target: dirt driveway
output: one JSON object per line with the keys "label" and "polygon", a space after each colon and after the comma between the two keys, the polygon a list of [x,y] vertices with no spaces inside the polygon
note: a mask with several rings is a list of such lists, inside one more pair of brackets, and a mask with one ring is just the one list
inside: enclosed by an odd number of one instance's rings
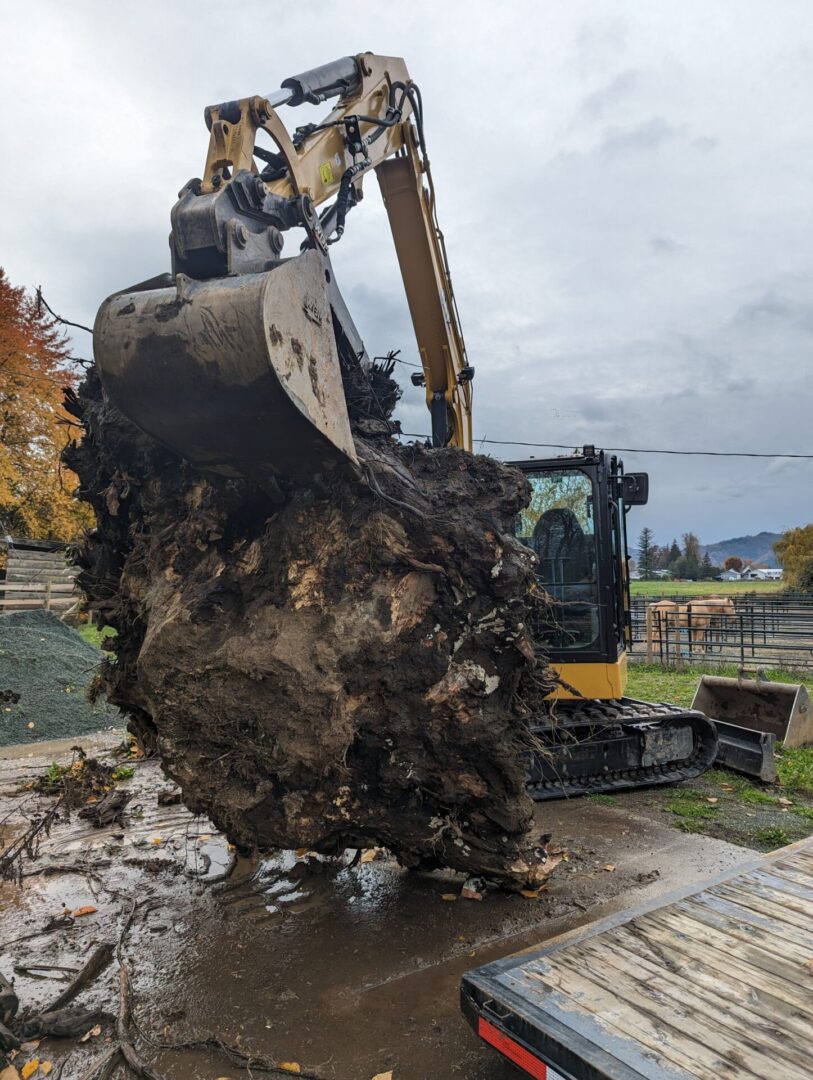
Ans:
{"label": "dirt driveway", "polygon": [[[97,830],[76,818],[55,825],[34,862],[25,862],[23,886],[5,882],[0,892],[0,973],[14,977],[22,1005],[38,1008],[55,998],[64,984],[29,969],[35,963],[78,969],[100,942],[117,942],[132,903],[138,904],[122,953],[133,974],[135,1041],[141,1055],[170,1080],[210,1080],[250,1076],[215,1051],[163,1050],[137,1035],[139,1029],[153,1042],[176,1041],[207,1031],[253,1054],[300,1065],[303,1073],[331,1080],[364,1080],[393,1069],[393,1080],[498,1080],[516,1075],[474,1037],[458,1013],[459,976],[466,970],[604,914],[737,864],[749,854],[723,841],[682,833],[652,818],[587,799],[543,805],[537,811],[546,828],[570,852],[538,899],[489,891],[481,902],[443,897],[460,892],[460,876],[406,873],[387,857],[334,861],[286,852],[258,862],[239,859],[228,880],[216,882],[234,854],[208,824],[178,805],[158,806],[157,793],[171,789],[155,762],[141,762],[122,787],[133,794],[121,823]],[[48,801],[25,792],[25,785],[52,762],[70,759],[70,742],[8,750],[0,766],[0,848]],[[18,1068],[31,1056],[65,1065],[59,1080],[80,1080],[111,1042],[113,1027],[85,1041],[51,1039],[17,1057]],[[115,961],[76,1002],[114,1012],[119,998]],[[42,932],[53,917],[88,906],[98,909],[54,931]],[[113,746],[116,740],[110,736],[81,740],[92,754]]]}

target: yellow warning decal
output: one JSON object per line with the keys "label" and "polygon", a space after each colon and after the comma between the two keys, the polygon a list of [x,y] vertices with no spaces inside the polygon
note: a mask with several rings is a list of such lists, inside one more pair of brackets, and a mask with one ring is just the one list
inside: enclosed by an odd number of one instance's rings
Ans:
{"label": "yellow warning decal", "polygon": [[334,175],[330,162],[325,162],[319,166],[319,171],[322,182],[327,185],[334,182]]}

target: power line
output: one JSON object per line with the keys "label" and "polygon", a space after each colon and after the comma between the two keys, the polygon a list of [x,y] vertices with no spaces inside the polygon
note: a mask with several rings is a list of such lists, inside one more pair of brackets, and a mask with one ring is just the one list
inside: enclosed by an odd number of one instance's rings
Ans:
{"label": "power line", "polygon": [[[779,458],[813,460],[813,454],[786,453],[738,452],[703,450],[649,449],[623,447],[604,447],[604,449],[618,453],[654,454],[680,456],[701,456],[739,458],[775,459]],[[572,450],[576,448],[573,444],[563,444],[541,443],[511,440],[500,440],[484,438],[474,440],[479,444],[499,445]],[[402,436],[431,440],[431,436],[425,434],[401,432]]]}

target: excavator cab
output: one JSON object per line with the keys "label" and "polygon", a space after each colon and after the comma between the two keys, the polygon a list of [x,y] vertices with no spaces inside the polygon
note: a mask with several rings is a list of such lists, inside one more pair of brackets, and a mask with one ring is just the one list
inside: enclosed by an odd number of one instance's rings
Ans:
{"label": "excavator cab", "polygon": [[517,516],[516,537],[536,553],[538,606],[531,619],[535,647],[553,669],[558,681],[546,700],[547,709],[532,720],[532,730],[543,750],[535,750],[529,755],[528,790],[538,800],[591,793],[615,791],[691,778],[703,772],[714,760],[719,742],[713,725],[702,713],[662,703],[650,704],[625,697],[628,650],[632,643],[627,557],[626,515],[631,506],[647,503],[648,474],[624,472],[622,461],[588,445],[573,456],[513,462],[525,475],[531,489],[530,502]]}
{"label": "excavator cab", "polygon": [[624,474],[622,462],[588,446],[572,457],[514,462],[524,472],[531,488],[531,501],[517,518],[517,537],[533,549],[538,559],[537,576],[543,600],[534,625],[535,639],[549,658],[562,680],[554,695],[559,698],[622,699],[626,683],[627,647],[632,643],[627,565],[626,513],[630,506],[647,502],[648,482],[646,473]]}

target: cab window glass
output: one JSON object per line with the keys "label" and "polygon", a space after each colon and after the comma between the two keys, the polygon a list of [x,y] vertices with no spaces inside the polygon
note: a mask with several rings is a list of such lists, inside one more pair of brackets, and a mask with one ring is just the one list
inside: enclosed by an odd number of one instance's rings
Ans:
{"label": "cab window glass", "polygon": [[578,470],[563,470],[559,472],[526,475],[532,490],[530,505],[519,513],[518,538],[534,550],[538,559],[537,575],[550,599],[550,608],[539,620],[534,630],[543,644],[556,649],[586,649],[596,644],[599,636],[598,587],[593,489],[590,477]]}

